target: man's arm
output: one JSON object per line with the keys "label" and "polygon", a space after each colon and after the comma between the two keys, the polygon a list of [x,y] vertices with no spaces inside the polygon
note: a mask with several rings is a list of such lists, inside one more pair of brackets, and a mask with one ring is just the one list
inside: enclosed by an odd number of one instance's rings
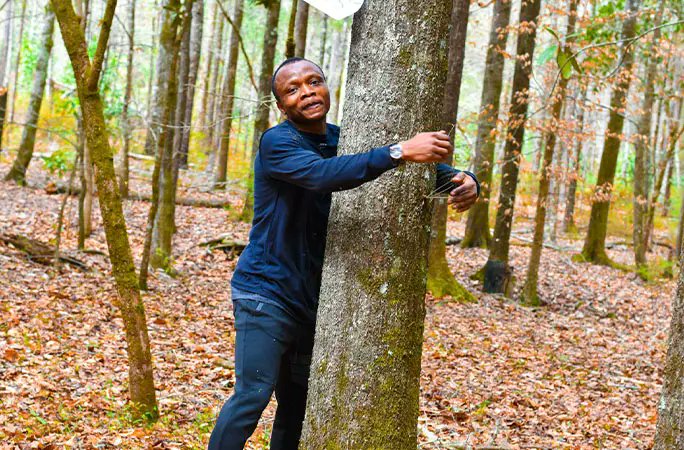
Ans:
{"label": "man's arm", "polygon": [[448,203],[452,205],[454,209],[459,212],[463,212],[469,209],[475,202],[480,194],[480,184],[473,172],[456,170],[445,164],[437,164],[437,178],[436,191],[440,193],[448,193]]}
{"label": "man's arm", "polygon": [[463,173],[471,177],[474,181],[477,187],[477,195],[479,198],[480,192],[480,184],[475,174],[469,171],[461,171],[443,163],[437,164],[436,171],[437,178],[436,183],[436,190],[440,192],[450,192],[460,186],[460,184],[456,184],[453,179],[458,173]]}
{"label": "man's arm", "polygon": [[[271,132],[263,135],[259,153],[264,169],[269,176],[311,190],[323,192],[332,192],[355,188],[378,177],[383,173],[397,166],[397,162],[390,155],[388,146],[375,148],[365,153],[324,158],[314,151],[302,148],[291,138]],[[447,142],[446,146],[440,133],[421,133],[412,139],[401,144],[407,148],[404,154],[404,160],[418,162],[439,162],[446,158],[451,149]],[[434,139],[428,140],[424,135],[435,135]]]}

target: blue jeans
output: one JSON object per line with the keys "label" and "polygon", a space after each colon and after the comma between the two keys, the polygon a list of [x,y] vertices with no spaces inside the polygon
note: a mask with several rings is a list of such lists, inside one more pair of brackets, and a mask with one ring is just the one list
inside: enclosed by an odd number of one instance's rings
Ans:
{"label": "blue jeans", "polygon": [[236,333],[235,356],[236,381],[233,394],[221,409],[209,442],[208,450],[241,450],[254,431],[263,411],[267,406],[274,391],[278,404],[270,442],[271,450],[297,450],[305,411],[309,372],[315,327],[298,321],[275,303],[258,295],[243,292],[233,289],[233,299]]}

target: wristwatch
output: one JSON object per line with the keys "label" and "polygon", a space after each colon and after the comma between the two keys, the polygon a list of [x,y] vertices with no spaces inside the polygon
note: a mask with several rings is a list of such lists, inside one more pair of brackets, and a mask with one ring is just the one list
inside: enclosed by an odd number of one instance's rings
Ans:
{"label": "wristwatch", "polygon": [[392,144],[389,148],[390,155],[395,161],[396,162],[400,162],[398,161],[402,160],[403,152],[402,147],[400,143]]}

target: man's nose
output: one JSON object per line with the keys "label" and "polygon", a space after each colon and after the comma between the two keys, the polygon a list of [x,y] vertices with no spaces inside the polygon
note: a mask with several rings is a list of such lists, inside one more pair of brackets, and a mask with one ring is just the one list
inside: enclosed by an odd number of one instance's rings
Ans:
{"label": "man's nose", "polygon": [[312,87],[307,84],[301,88],[302,99],[303,98],[305,98],[315,93],[315,91]]}

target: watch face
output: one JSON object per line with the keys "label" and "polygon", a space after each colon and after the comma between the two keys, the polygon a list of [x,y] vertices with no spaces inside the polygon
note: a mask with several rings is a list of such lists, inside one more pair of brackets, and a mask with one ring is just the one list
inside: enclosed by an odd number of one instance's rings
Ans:
{"label": "watch face", "polygon": [[389,150],[390,152],[390,156],[395,159],[399,159],[401,158],[403,154],[401,146],[397,144],[390,146]]}

